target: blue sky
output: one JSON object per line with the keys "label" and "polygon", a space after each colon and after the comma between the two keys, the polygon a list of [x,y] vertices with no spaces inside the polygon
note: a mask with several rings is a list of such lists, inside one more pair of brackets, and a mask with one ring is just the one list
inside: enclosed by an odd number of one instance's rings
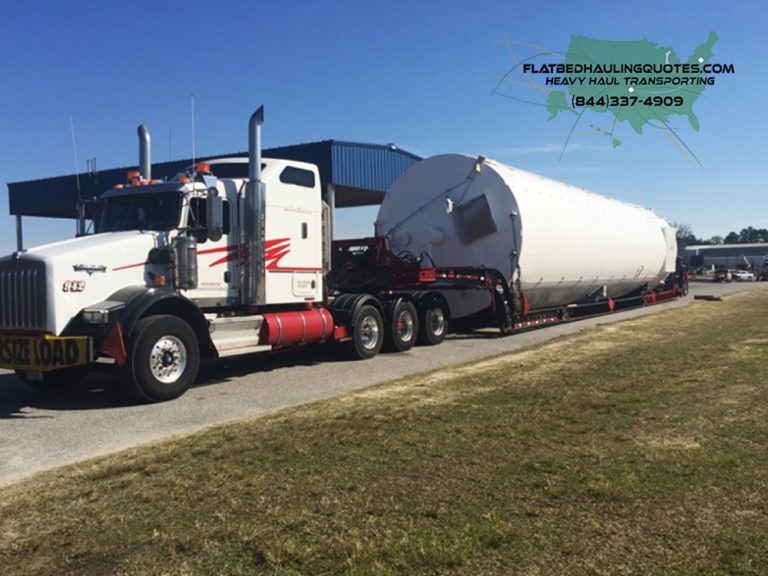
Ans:
{"label": "blue sky", "polygon": [[[340,1],[28,2],[4,0],[0,31],[0,56],[4,73],[0,93],[0,179],[3,183],[74,173],[70,120],[74,123],[80,171],[93,156],[101,169],[137,163],[136,126],[147,123],[153,135],[153,158],[158,161],[191,156],[190,94],[195,93],[197,155],[246,150],[248,117],[259,104],[266,106],[265,147],[333,138],[393,144],[422,155],[456,152],[480,154],[620,199],[648,206],[671,221],[690,223],[698,236],[711,236],[750,226],[768,227],[765,175],[768,90],[768,10],[764,2],[597,2],[585,3],[531,2],[344,2]],[[638,136],[625,124],[615,130],[623,145],[615,150],[587,124],[610,125],[604,115],[594,115],[572,141],[561,160],[559,151],[573,121],[563,115],[548,123],[545,109],[522,105],[492,93],[497,80],[515,63],[504,39],[565,52],[571,33],[609,40],[646,39],[674,49],[683,60],[714,31],[718,34],[713,61],[735,64],[736,74],[718,77],[693,106],[702,128],[696,133],[682,117],[673,124],[704,167],[691,163],[656,129]],[[25,244],[32,245],[73,235],[74,222],[25,219]],[[344,235],[370,234],[375,208],[339,216],[339,231]],[[16,242],[5,187],[0,195],[0,254],[12,251]],[[514,43],[517,55],[530,55],[533,49]]]}

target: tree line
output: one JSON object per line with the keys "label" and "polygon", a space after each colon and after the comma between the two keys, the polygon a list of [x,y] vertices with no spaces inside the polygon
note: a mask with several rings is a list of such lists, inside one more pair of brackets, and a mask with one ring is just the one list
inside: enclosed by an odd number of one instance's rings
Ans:
{"label": "tree line", "polygon": [[768,243],[768,229],[764,228],[755,228],[751,226],[744,228],[739,232],[731,231],[725,236],[716,235],[706,239],[697,237],[693,232],[692,228],[689,224],[677,223],[671,223],[677,230],[676,234],[679,249],[683,248],[690,245],[712,245],[735,244],[764,243]]}

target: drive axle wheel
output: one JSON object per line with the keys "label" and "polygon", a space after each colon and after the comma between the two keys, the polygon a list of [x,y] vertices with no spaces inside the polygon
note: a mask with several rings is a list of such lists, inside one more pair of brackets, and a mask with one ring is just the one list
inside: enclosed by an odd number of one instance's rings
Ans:
{"label": "drive axle wheel", "polygon": [[179,397],[189,388],[196,378],[199,367],[200,357],[198,340],[194,331],[186,322],[174,316],[166,315],[155,315],[140,320],[135,327],[129,346],[128,358],[124,366],[123,383],[130,393],[142,400],[153,402],[168,400]]}
{"label": "drive axle wheel", "polygon": [[373,305],[362,305],[355,316],[352,326],[351,340],[346,342],[345,351],[347,355],[353,359],[368,359],[377,355],[382,347],[384,336],[384,329],[382,317],[379,311]]}
{"label": "drive axle wheel", "polygon": [[415,344],[419,329],[419,323],[416,309],[412,303],[404,300],[399,300],[393,305],[391,315],[388,321],[388,329],[386,335],[386,348],[391,351],[402,352],[410,350]]}

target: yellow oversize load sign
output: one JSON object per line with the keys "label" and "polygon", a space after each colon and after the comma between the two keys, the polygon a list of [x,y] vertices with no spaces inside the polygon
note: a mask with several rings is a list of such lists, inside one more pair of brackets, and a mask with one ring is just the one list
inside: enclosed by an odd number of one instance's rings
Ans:
{"label": "yellow oversize load sign", "polygon": [[89,354],[89,337],[58,337],[47,335],[34,336],[6,335],[0,335],[0,368],[31,371],[49,371],[86,364],[90,361]]}

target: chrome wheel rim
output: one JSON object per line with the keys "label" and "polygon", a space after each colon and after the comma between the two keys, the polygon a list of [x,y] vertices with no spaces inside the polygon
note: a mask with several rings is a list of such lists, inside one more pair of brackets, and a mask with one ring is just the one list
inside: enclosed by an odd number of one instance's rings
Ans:
{"label": "chrome wheel rim", "polygon": [[438,307],[431,310],[429,314],[428,323],[429,328],[432,334],[438,336],[442,335],[445,330],[445,317],[444,313],[442,309]]}
{"label": "chrome wheel rim", "polygon": [[376,348],[379,340],[379,324],[373,316],[365,316],[360,325],[360,341],[362,346],[367,350],[372,350]]}
{"label": "chrome wheel rim", "polygon": [[413,338],[414,330],[414,319],[412,314],[409,310],[404,310],[399,315],[396,322],[395,331],[399,340],[403,342],[408,342]]}
{"label": "chrome wheel rim", "polygon": [[152,375],[160,382],[164,384],[170,384],[174,383],[179,379],[186,369],[188,358],[187,350],[183,342],[175,336],[167,335],[160,338],[153,346],[150,355],[149,364]]}

